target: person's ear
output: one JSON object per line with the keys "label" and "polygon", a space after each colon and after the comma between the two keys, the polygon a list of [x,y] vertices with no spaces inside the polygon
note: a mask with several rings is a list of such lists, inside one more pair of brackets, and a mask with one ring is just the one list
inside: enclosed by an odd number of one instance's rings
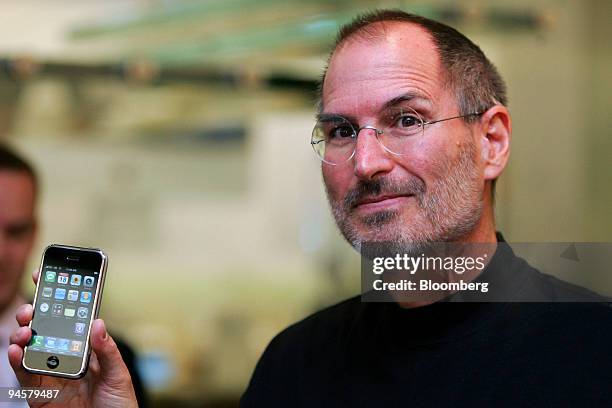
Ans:
{"label": "person's ear", "polygon": [[510,151],[510,145],[512,128],[510,115],[508,109],[502,105],[495,105],[485,112],[482,116],[480,121],[481,125],[482,137],[481,141],[482,145],[483,174],[485,180],[495,180],[501,175],[509,159]]}

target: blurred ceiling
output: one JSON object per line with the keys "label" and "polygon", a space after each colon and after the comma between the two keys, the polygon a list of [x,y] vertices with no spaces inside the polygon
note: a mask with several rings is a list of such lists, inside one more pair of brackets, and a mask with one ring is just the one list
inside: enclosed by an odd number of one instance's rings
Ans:
{"label": "blurred ceiling", "polygon": [[187,0],[183,1],[89,0],[78,1],[60,0],[19,0],[3,4],[0,19],[0,58],[4,58],[5,70],[40,71],[62,75],[126,75],[145,81],[168,77],[187,80],[212,80],[227,79],[241,82],[276,81],[280,83],[293,81],[295,86],[300,86],[300,81],[306,81],[308,86],[318,78],[327,52],[339,25],[348,21],[358,13],[377,7],[401,8],[453,24],[467,23],[507,30],[538,30],[546,19],[525,7],[496,6],[437,1],[429,2],[346,0],[329,1],[267,0]]}

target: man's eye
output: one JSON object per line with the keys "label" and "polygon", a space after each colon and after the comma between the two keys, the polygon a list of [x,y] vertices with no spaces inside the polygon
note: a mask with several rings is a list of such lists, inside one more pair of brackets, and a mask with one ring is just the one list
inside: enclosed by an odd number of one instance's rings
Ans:
{"label": "man's eye", "polygon": [[409,115],[401,115],[397,120],[395,125],[399,128],[414,128],[418,126],[419,126],[420,122],[415,116]]}
{"label": "man's eye", "polygon": [[349,138],[353,137],[353,132],[351,128],[347,126],[339,126],[332,129],[331,130],[329,134],[329,138],[332,139],[345,138]]}
{"label": "man's eye", "polygon": [[32,233],[33,229],[31,225],[22,225],[18,226],[10,227],[6,230],[7,237],[12,240],[20,240],[28,237]]}

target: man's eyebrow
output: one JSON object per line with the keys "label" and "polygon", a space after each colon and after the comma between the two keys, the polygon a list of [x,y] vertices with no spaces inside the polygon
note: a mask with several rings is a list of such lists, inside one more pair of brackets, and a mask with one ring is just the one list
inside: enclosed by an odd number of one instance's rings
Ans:
{"label": "man's eyebrow", "polygon": [[346,119],[348,121],[352,123],[356,122],[355,121],[352,117],[339,114],[331,113],[318,113],[315,118],[319,121],[329,121],[334,120],[340,118]]}
{"label": "man's eyebrow", "polygon": [[9,234],[17,234],[29,232],[34,229],[35,223],[33,220],[26,220],[22,221],[16,222],[12,224],[9,224],[6,228]]}
{"label": "man's eyebrow", "polygon": [[386,102],[382,107],[381,112],[383,112],[398,105],[402,103],[411,101],[416,100],[424,102],[428,105],[431,105],[431,101],[426,97],[419,93],[413,92],[409,92],[398,96]]}

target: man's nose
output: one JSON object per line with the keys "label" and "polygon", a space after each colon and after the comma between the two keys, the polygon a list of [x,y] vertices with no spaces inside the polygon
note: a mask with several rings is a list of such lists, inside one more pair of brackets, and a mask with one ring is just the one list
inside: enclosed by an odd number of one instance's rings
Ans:
{"label": "man's nose", "polygon": [[369,127],[361,129],[358,134],[356,140],[354,160],[354,174],[361,179],[372,179],[380,173],[385,173],[390,172],[393,167],[393,161],[390,156],[391,155],[381,144],[377,139],[377,130]]}

